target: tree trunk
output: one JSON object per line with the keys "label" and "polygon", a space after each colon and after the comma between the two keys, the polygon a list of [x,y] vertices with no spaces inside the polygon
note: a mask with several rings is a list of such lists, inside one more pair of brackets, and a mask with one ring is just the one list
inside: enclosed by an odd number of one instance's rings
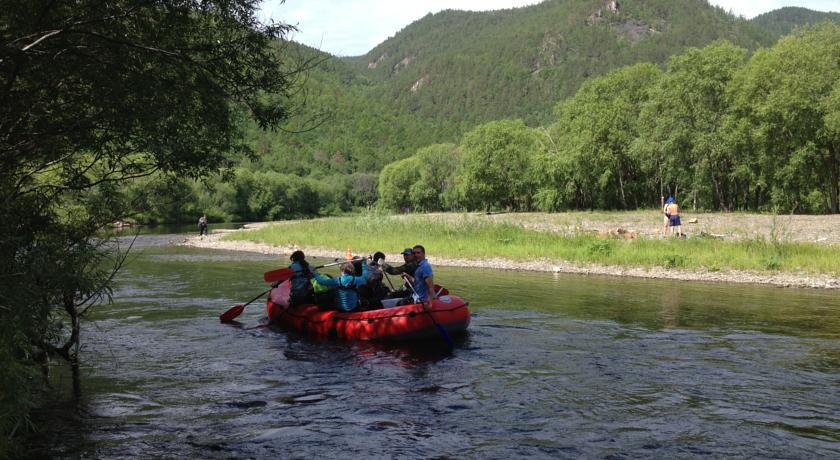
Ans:
{"label": "tree trunk", "polygon": [[712,179],[715,187],[715,196],[719,209],[726,211],[726,206],[723,199],[720,188],[720,181],[716,176]]}
{"label": "tree trunk", "polygon": [[626,199],[623,185],[623,181],[621,173],[619,173],[618,176],[619,181],[620,195],[621,199],[622,209],[627,209]]}
{"label": "tree trunk", "polygon": [[63,346],[65,357],[70,365],[71,369],[74,395],[77,397],[81,397],[81,389],[79,365],[80,333],[80,320],[77,307],[72,293],[65,292],[64,297],[64,307],[70,318],[71,324],[71,336],[67,343]]}
{"label": "tree trunk", "polygon": [[829,177],[830,179],[829,190],[831,206],[831,212],[835,214],[840,213],[840,196],[840,163],[837,158],[840,157],[840,148],[829,148],[828,167]]}

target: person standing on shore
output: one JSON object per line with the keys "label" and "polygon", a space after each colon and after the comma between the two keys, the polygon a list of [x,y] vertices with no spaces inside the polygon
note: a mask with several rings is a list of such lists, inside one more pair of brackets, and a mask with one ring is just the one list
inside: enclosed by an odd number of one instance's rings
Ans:
{"label": "person standing on shore", "polygon": [[675,202],[673,197],[669,197],[666,202],[664,212],[668,219],[668,225],[671,230],[670,234],[672,236],[676,234],[680,237],[684,236],[681,229],[680,208]]}
{"label": "person standing on shore", "polygon": [[207,214],[205,213],[199,218],[198,225],[200,236],[200,237],[206,234],[208,234],[208,223]]}

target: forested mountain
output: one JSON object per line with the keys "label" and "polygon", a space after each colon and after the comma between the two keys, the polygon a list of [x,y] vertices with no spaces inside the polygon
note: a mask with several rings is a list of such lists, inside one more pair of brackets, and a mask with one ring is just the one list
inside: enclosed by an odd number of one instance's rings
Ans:
{"label": "forested mountain", "polygon": [[556,102],[573,94],[584,80],[636,62],[663,63],[670,56],[690,46],[701,46],[722,38],[749,50],[774,43],[776,36],[752,23],[698,0],[548,0],[540,4],[523,8],[484,12],[446,11],[427,16],[413,23],[363,56],[348,60],[379,84],[375,97],[397,107],[403,113],[416,113],[463,127],[500,118],[521,118],[531,125],[547,121]]}
{"label": "forested mountain", "polygon": [[342,60],[304,45],[289,42],[286,54],[294,56],[293,62],[304,63],[309,67],[299,84],[298,93],[295,98],[297,110],[290,123],[277,132],[263,131],[252,126],[250,132],[253,143],[264,167],[287,173],[301,175],[361,172],[375,172],[388,162],[401,158],[430,142],[427,134],[434,131],[432,123],[412,113],[402,113],[384,100],[371,96],[378,91],[378,84]]}
{"label": "forested mountain", "polygon": [[234,166],[225,178],[218,176],[202,184],[179,177],[155,176],[137,181],[126,191],[131,199],[142,204],[137,219],[144,222],[181,222],[194,220],[196,215],[207,212],[212,220],[263,220],[336,213],[376,202],[377,173],[384,165],[412,154],[419,148],[435,141],[440,134],[431,121],[410,113],[400,113],[380,99],[370,97],[376,90],[375,83],[340,59],[294,42],[284,42],[278,52],[283,55],[290,72],[302,66],[305,70],[297,74],[291,108],[292,118],[278,129],[264,130],[251,121],[243,120],[242,126],[251,155],[244,154],[231,158]]}
{"label": "forested mountain", "polygon": [[820,12],[798,7],[785,7],[762,14],[752,19],[751,21],[778,36],[789,34],[796,26],[811,25],[824,21],[829,21],[840,22],[840,13],[834,12]]}
{"label": "forested mountain", "polygon": [[[640,61],[663,69],[670,58],[694,47],[702,47],[722,39],[750,53],[775,43],[780,33],[763,27],[761,20],[745,21],[701,0],[548,0],[534,6],[490,12],[445,11],[419,19],[363,56],[342,59],[289,41],[281,52],[311,66],[293,98],[298,108],[290,123],[275,131],[262,131],[252,124],[244,126],[255,156],[236,158],[231,180],[197,184],[182,179],[140,184],[131,194],[148,202],[147,212],[137,217],[143,221],[184,221],[206,210],[214,220],[256,220],[330,214],[373,204],[379,199],[380,170],[396,160],[412,157],[420,148],[441,143],[459,143],[465,133],[488,121],[520,118],[529,127],[547,127],[558,121],[554,111],[559,102],[572,98],[585,82]],[[411,192],[428,207],[442,206],[443,196],[431,197],[444,186],[428,181]],[[400,163],[405,171],[389,168],[389,172],[410,176],[417,163]],[[436,162],[435,155],[447,149],[430,149],[422,161]]]}

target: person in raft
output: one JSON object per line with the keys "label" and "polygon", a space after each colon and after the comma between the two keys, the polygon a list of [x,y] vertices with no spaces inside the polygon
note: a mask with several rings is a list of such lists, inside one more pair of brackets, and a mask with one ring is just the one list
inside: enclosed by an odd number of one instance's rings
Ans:
{"label": "person in raft", "polygon": [[417,267],[417,263],[414,256],[411,248],[405,248],[402,252],[404,260],[404,264],[396,267],[386,263],[383,264],[383,268],[384,272],[393,275],[400,275],[404,273],[413,275],[413,274]]}
{"label": "person in raft", "polygon": [[362,274],[359,276],[354,276],[355,270],[354,264],[351,260],[342,264],[340,268],[341,272],[340,276],[336,278],[330,278],[320,274],[316,270],[313,274],[318,283],[324,286],[337,288],[335,292],[334,303],[334,307],[340,310],[347,312],[354,310],[359,306],[359,295],[357,288],[364,285],[367,281],[369,272],[368,263],[362,263]]}
{"label": "person in raft", "polygon": [[672,237],[675,233],[680,237],[684,236],[681,227],[681,222],[679,214],[680,211],[679,207],[675,202],[673,197],[669,197],[666,202],[664,212],[668,220],[668,225],[671,231]]}
{"label": "person in raft", "polygon": [[315,302],[314,290],[310,279],[314,276],[306,259],[303,251],[297,250],[292,253],[290,257],[291,264],[287,267],[291,269],[295,272],[291,279],[291,286],[289,303],[290,307]]}
{"label": "person in raft", "polygon": [[373,309],[382,307],[381,300],[385,298],[390,292],[383,282],[383,265],[385,257],[384,253],[378,251],[369,257],[368,267],[369,271],[367,282],[358,289],[361,299],[362,306]]}
{"label": "person in raft", "polygon": [[208,233],[208,223],[207,214],[205,213],[199,218],[198,225],[200,236],[202,236]]}
{"label": "person in raft", "polygon": [[[413,275],[417,268],[417,262],[415,259],[411,248],[405,248],[402,252],[404,263],[405,264],[395,267],[385,263],[383,267],[384,272],[391,275],[399,275],[406,274]],[[411,297],[412,292],[408,285],[404,285],[401,289],[397,290],[392,293],[392,298],[405,297]]]}
{"label": "person in raft", "polygon": [[434,283],[432,267],[425,256],[425,248],[421,245],[415,245],[412,252],[417,264],[413,277],[404,273],[403,277],[408,279],[411,283],[413,287],[413,296],[415,302],[422,302],[428,308],[435,299]]}

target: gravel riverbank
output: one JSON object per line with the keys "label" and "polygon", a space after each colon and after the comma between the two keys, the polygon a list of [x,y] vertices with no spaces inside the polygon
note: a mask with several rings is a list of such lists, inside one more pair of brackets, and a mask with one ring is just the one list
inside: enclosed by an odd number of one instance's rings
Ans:
{"label": "gravel riverbank", "polygon": [[[840,277],[802,273],[723,270],[717,271],[673,269],[661,267],[628,267],[591,264],[575,264],[559,260],[537,259],[525,262],[496,258],[475,260],[442,257],[430,251],[429,258],[433,265],[460,267],[487,268],[510,270],[517,270],[636,277],[643,278],[714,282],[762,284],[780,287],[800,287],[830,289],[840,289]],[[185,246],[260,253],[286,256],[296,249],[302,249],[308,256],[315,257],[336,258],[345,256],[345,251],[325,248],[311,247],[275,246],[248,241],[223,241],[222,236],[232,231],[245,232],[268,224],[250,224],[239,230],[217,230],[203,237],[195,236],[188,237],[178,244]],[[398,254],[386,254],[388,260],[397,261],[403,260]]]}

